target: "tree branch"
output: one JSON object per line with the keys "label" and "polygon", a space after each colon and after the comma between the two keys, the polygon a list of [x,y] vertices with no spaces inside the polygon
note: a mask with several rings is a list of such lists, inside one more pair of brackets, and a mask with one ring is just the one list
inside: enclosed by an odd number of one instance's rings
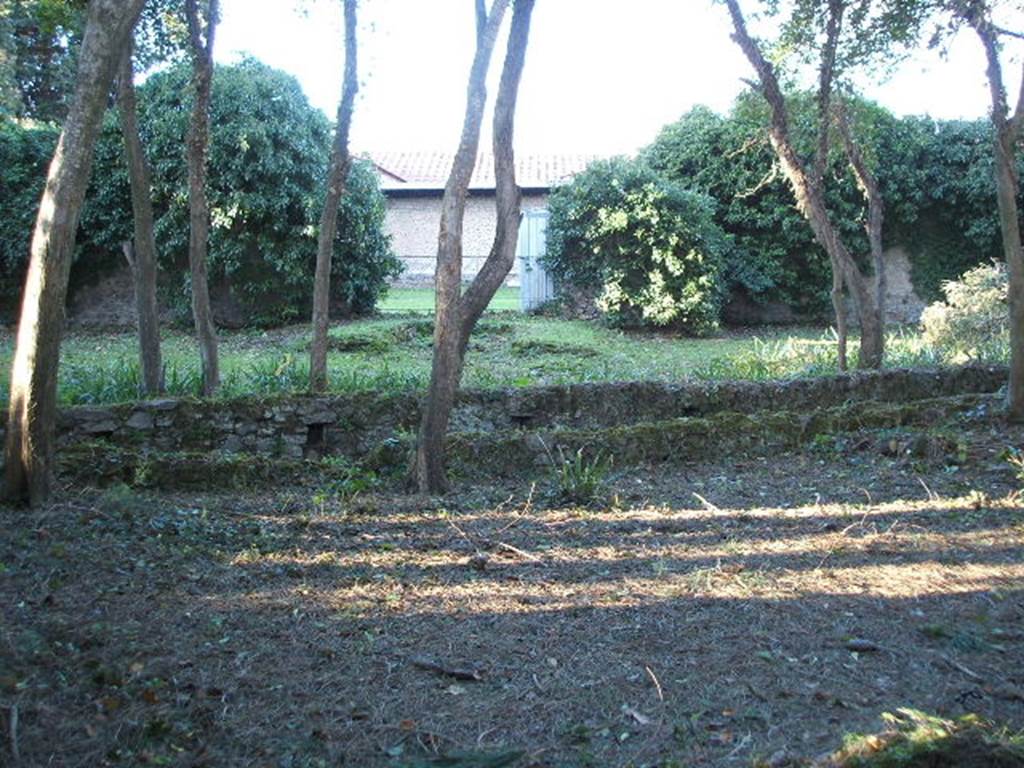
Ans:
{"label": "tree branch", "polygon": [[515,0],[509,39],[495,106],[493,136],[496,192],[497,224],[494,244],[484,264],[462,297],[461,321],[463,328],[463,338],[467,341],[472,328],[509,272],[514,263],[521,212],[521,191],[516,183],[513,142],[515,113],[520,80],[524,65],[534,0]]}
{"label": "tree branch", "polygon": [[829,148],[830,116],[830,106],[838,44],[845,7],[843,0],[828,0],[828,18],[826,26],[826,40],[822,50],[822,55],[819,71],[819,84],[817,97],[818,107],[818,138],[813,172],[816,183],[821,184],[825,173]]}

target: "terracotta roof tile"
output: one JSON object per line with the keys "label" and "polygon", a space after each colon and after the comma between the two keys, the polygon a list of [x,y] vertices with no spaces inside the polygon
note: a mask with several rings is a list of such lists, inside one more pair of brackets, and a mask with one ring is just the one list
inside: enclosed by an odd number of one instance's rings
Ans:
{"label": "terracotta roof tile", "polygon": [[[413,189],[444,189],[454,158],[453,153],[433,152],[369,152],[370,156],[378,169],[382,190]],[[524,155],[516,154],[516,181],[522,187],[547,188],[566,181],[598,156],[592,155]],[[480,153],[470,183],[470,189],[495,189],[493,155],[489,153]]]}

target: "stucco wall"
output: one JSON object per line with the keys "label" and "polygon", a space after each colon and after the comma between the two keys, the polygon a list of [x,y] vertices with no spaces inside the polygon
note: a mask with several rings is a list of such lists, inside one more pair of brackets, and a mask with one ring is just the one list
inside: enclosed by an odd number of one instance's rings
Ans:
{"label": "stucco wall", "polygon": [[[391,197],[388,201],[386,228],[392,239],[394,251],[406,264],[406,271],[399,280],[403,284],[427,284],[432,281],[435,267],[441,200],[440,195],[427,197]],[[468,278],[476,274],[493,245],[496,217],[493,195],[470,195],[467,203],[463,233],[464,263],[464,276]],[[524,210],[546,208],[547,195],[524,195],[522,205]],[[515,263],[506,283],[510,285],[518,285],[518,263]]]}

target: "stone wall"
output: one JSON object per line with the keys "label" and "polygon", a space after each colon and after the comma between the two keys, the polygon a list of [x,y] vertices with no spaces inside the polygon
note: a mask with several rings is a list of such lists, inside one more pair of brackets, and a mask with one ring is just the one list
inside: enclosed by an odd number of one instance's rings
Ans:
{"label": "stone wall", "polygon": [[[891,324],[918,323],[926,304],[917,294],[911,280],[911,265],[905,247],[893,246],[884,252],[886,267],[885,322]],[[723,307],[723,320],[726,324],[738,326],[785,325],[821,319],[800,317],[786,304],[779,302],[756,302],[742,292],[736,292]],[[851,320],[856,322],[856,309],[851,300],[849,308]],[[873,277],[871,281],[873,292],[876,281]],[[826,318],[831,318],[831,309],[826,312]]]}
{"label": "stone wall", "polygon": [[[727,412],[754,414],[780,410],[810,414],[817,409],[871,401],[900,403],[945,396],[994,392],[1006,383],[1006,368],[972,366],[939,370],[896,370],[781,382],[751,383],[613,383],[461,392],[450,427],[453,433],[510,434],[526,430],[591,429],[632,425]],[[62,410],[59,421],[59,446],[70,447],[93,440],[144,451],[187,451],[241,453],[297,459],[339,454],[358,459],[390,447],[406,445],[420,420],[418,396],[363,394],[212,401],[166,399],[104,407],[79,407]]]}

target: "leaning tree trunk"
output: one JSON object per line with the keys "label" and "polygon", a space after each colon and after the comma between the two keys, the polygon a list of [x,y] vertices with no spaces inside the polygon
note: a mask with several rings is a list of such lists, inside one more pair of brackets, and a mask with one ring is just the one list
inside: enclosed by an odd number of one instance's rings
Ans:
{"label": "leaning tree trunk", "polygon": [[149,395],[159,395],[163,390],[163,381],[156,290],[156,249],[154,229],[154,216],[151,195],[151,174],[142,144],[137,123],[137,108],[133,81],[132,48],[130,40],[121,61],[118,77],[117,100],[129,179],[134,221],[134,241],[124,243],[123,248],[132,273],[135,294],[139,348],[144,390]]}
{"label": "leaning tree trunk", "polygon": [[1019,214],[1017,203],[1019,185],[1014,165],[1015,153],[1013,148],[1016,142],[1004,132],[996,138],[996,153],[995,169],[997,196],[1004,253],[1008,276],[1008,298],[1010,318],[1011,351],[1007,400],[1008,416],[1015,421],[1024,420],[1024,255],[1022,249]]}
{"label": "leaning tree trunk", "polygon": [[515,180],[513,142],[515,110],[528,39],[534,0],[516,0],[495,109],[493,137],[496,191],[496,228],[494,244],[483,266],[464,293],[461,288],[462,253],[461,232],[466,193],[477,149],[485,95],[486,60],[478,67],[482,47],[494,45],[494,37],[505,6],[497,1],[485,25],[478,12],[478,51],[470,81],[470,95],[462,141],[446,191],[442,214],[437,276],[437,304],[432,375],[420,429],[414,467],[416,483],[421,492],[443,492],[447,486],[444,445],[448,424],[461,377],[466,352],[473,327],[507,276],[514,262],[520,215],[521,194]]}
{"label": "leaning tree trunk", "polygon": [[193,67],[194,98],[187,144],[190,234],[189,247],[192,309],[200,353],[203,379],[202,386],[204,396],[212,396],[219,386],[219,366],[216,331],[210,302],[207,270],[209,223],[209,213],[206,189],[210,124],[210,105],[213,69],[212,53],[217,22],[218,0],[210,0],[206,18],[204,42],[196,0],[185,0]]}
{"label": "leaning tree trunk", "polygon": [[345,67],[341,100],[338,109],[335,136],[330,159],[327,188],[318,237],[318,245],[314,283],[310,372],[310,390],[315,393],[324,392],[327,388],[327,356],[331,278],[333,246],[337,228],[338,210],[344,193],[351,164],[351,159],[348,145],[355,98],[358,88],[357,67],[356,12],[357,0],[345,0],[344,10],[345,22]]}
{"label": "leaning tree trunk", "polygon": [[855,142],[848,121],[844,104],[839,100],[836,110],[836,120],[846,156],[868,208],[865,230],[868,238],[875,279],[874,301],[875,310],[868,319],[868,328],[861,322],[862,334],[861,358],[870,357],[873,363],[876,357],[878,363],[861,367],[881,367],[884,341],[884,311],[887,286],[883,241],[884,208],[882,195],[876,179]]}
{"label": "leaning tree trunk", "polygon": [[33,234],[10,383],[10,395],[5,452],[6,495],[13,500],[39,505],[49,498],[52,488],[58,364],[67,285],[79,216],[90,177],[94,147],[118,62],[143,6],[143,0],[94,0],[89,4],[84,37],[80,49],[74,96],[50,166]]}
{"label": "leaning tree trunk", "polygon": [[[880,368],[884,354],[883,302],[868,287],[868,280],[858,267],[831,220],[825,201],[823,182],[814,172],[808,172],[793,145],[790,135],[785,101],[773,68],[749,34],[738,0],[725,0],[735,27],[733,37],[758,74],[762,93],[772,111],[769,138],[783,171],[793,190],[797,206],[808,222],[818,242],[829,256],[834,275],[833,292],[839,283],[845,284],[856,306],[861,332],[861,343],[858,368]],[[819,134],[819,140],[827,151],[827,134]],[[822,165],[820,145],[817,163]],[[829,115],[819,115],[819,119],[826,120]],[[838,270],[841,280],[834,276]],[[828,104],[819,98],[819,104]],[[823,81],[822,90],[828,84]]]}
{"label": "leaning tree trunk", "polygon": [[1010,365],[1007,398],[1007,408],[1009,419],[1016,421],[1024,420],[1024,251],[1022,245],[1018,205],[1019,181],[1016,170],[1016,146],[1024,119],[1024,72],[1022,76],[1014,113],[1010,115],[999,55],[998,32],[987,18],[977,14],[966,19],[976,31],[986,52],[988,78],[992,103],[991,118],[994,130],[994,170],[1003,249],[1008,275],[1008,297],[1010,321]]}

